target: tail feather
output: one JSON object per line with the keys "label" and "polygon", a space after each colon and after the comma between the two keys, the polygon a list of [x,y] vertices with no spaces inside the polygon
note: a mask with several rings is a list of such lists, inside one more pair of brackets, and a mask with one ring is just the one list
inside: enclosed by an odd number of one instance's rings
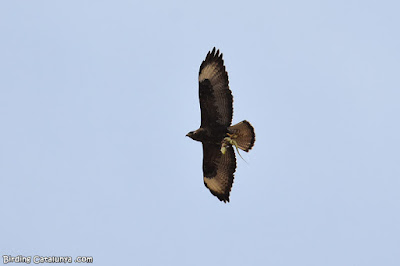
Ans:
{"label": "tail feather", "polygon": [[236,141],[239,148],[247,152],[253,147],[255,140],[255,136],[254,129],[250,123],[245,120],[228,128],[229,133],[233,135],[230,137]]}

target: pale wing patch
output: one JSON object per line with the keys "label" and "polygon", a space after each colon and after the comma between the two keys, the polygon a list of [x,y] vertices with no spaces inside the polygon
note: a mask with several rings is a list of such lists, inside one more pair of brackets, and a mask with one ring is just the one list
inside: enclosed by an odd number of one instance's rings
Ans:
{"label": "pale wing patch", "polygon": [[201,72],[199,76],[199,82],[201,82],[205,80],[205,79],[209,79],[212,85],[213,85],[212,78],[218,71],[218,63],[214,62],[213,62],[204,67]]}
{"label": "pale wing patch", "polygon": [[207,187],[214,192],[220,194],[224,194],[225,190],[226,189],[224,189],[226,185],[222,185],[220,181],[215,178],[210,178],[204,177],[204,182],[205,182]]}

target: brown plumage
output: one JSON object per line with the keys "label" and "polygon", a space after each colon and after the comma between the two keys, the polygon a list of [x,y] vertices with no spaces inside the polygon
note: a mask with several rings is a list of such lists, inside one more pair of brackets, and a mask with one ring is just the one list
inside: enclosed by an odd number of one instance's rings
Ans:
{"label": "brown plumage", "polygon": [[208,52],[206,59],[202,62],[199,72],[199,96],[201,112],[201,125],[198,130],[189,132],[187,135],[194,140],[202,142],[203,148],[203,176],[205,186],[221,201],[228,202],[236,168],[236,159],[233,145],[247,152],[253,147],[255,140],[255,135],[254,130],[250,123],[245,120],[235,125],[231,126],[233,111],[233,97],[229,87],[228,75],[225,68],[221,53],[214,47],[212,51]]}

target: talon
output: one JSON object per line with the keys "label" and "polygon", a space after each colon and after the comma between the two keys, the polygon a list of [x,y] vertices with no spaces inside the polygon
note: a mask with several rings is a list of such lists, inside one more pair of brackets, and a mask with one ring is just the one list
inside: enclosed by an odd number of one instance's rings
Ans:
{"label": "talon", "polygon": [[221,148],[221,153],[224,154],[226,153],[226,148],[227,147],[223,146]]}
{"label": "talon", "polygon": [[236,135],[227,133],[227,135],[230,137],[225,137],[223,142],[222,145],[221,149],[221,153],[224,154],[226,153],[226,144],[228,143],[236,148],[236,150],[239,156],[245,161],[243,157],[241,155],[239,151],[239,148],[237,143],[236,140],[232,139],[232,137],[237,137]]}
{"label": "talon", "polygon": [[232,133],[227,133],[228,136],[232,139],[234,139],[238,137],[236,134]]}

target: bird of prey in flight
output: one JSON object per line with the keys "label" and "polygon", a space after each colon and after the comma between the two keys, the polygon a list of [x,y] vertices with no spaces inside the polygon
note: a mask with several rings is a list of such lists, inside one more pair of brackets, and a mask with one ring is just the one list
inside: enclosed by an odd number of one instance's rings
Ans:
{"label": "bird of prey in flight", "polygon": [[233,97],[229,85],[228,75],[225,69],[222,53],[214,47],[207,55],[200,67],[199,74],[199,95],[201,114],[201,124],[199,129],[189,132],[186,136],[202,143],[203,151],[203,177],[205,186],[209,189],[211,193],[221,201],[228,202],[236,168],[236,160],[234,148],[239,152],[239,149],[247,152],[253,147],[255,140],[255,136],[254,129],[250,123],[245,120],[234,125],[231,125],[233,113]]}

